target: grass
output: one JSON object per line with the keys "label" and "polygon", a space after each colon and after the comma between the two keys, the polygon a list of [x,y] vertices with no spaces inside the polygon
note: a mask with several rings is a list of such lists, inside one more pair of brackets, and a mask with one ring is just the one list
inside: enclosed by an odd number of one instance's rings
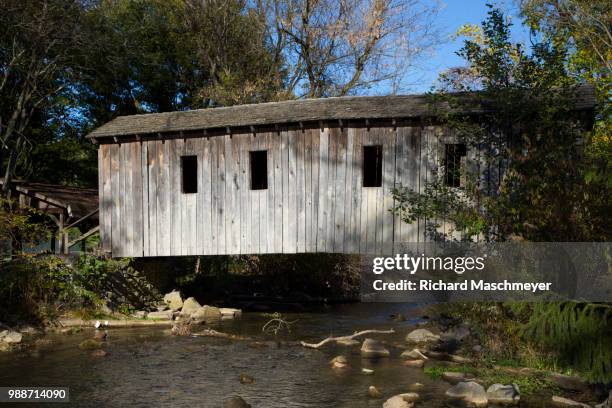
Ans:
{"label": "grass", "polygon": [[516,384],[519,388],[522,395],[530,395],[542,390],[558,391],[557,386],[548,380],[544,373],[535,372],[517,374],[508,372],[501,369],[484,368],[462,365],[456,366],[432,366],[424,368],[424,373],[433,379],[441,379],[444,372],[458,372],[470,374],[482,380],[487,387],[495,383],[504,384]]}

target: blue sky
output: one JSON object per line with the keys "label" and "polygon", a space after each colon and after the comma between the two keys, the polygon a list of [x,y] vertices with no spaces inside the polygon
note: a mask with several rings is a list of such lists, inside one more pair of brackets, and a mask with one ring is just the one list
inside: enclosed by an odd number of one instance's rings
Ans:
{"label": "blue sky", "polygon": [[[428,91],[435,82],[438,74],[451,67],[465,65],[463,60],[454,53],[462,47],[463,40],[459,38],[453,40],[449,39],[463,24],[480,24],[486,17],[488,9],[485,0],[442,0],[443,9],[437,17],[437,25],[443,35],[443,43],[435,49],[435,54],[427,58],[415,74],[414,79],[415,84],[407,91],[411,93],[420,93]],[[521,24],[521,20],[517,15],[515,2],[511,0],[503,1],[496,1],[488,0],[492,3],[502,9],[513,21],[512,33],[514,41],[528,43],[529,37],[529,30]]]}

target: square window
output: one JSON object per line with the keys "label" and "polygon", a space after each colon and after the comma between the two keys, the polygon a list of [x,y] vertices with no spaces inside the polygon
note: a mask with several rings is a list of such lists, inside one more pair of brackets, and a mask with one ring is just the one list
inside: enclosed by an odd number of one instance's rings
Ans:
{"label": "square window", "polygon": [[251,187],[251,190],[264,190],[268,188],[267,160],[267,153],[266,149],[261,151],[251,151],[250,154]]}
{"label": "square window", "polygon": [[363,187],[382,187],[382,145],[374,145],[372,146],[363,146]]}
{"label": "square window", "polygon": [[181,156],[181,163],[182,185],[182,193],[187,194],[197,193],[198,185],[198,163],[197,156]]}
{"label": "square window", "polygon": [[452,187],[462,187],[462,176],[465,158],[467,151],[465,144],[445,144],[445,156],[444,160],[445,172],[445,185]]}

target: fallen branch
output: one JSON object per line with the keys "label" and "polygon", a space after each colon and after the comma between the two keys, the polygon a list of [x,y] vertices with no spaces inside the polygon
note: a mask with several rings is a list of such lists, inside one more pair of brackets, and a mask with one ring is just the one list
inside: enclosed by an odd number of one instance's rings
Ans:
{"label": "fallen branch", "polygon": [[202,331],[195,333],[191,333],[191,336],[196,337],[207,337],[224,338],[234,340],[251,340],[251,338],[238,335],[230,334],[221,332],[211,329],[206,329]]}
{"label": "fallen branch", "polygon": [[325,339],[318,343],[308,343],[301,341],[300,343],[303,347],[317,349],[323,346],[328,343],[333,342],[349,340],[352,340],[358,337],[368,334],[392,334],[396,332],[392,329],[388,330],[366,330],[354,333],[354,334],[346,336],[334,337],[329,337]]}

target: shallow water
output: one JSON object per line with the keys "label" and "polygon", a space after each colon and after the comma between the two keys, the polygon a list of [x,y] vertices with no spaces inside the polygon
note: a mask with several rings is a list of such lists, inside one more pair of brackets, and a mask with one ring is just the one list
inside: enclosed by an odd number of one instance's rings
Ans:
{"label": "shallow water", "polygon": [[[345,335],[357,330],[394,328],[398,334],[378,337],[388,342],[392,354],[390,358],[376,360],[362,359],[359,354],[346,349],[329,347],[321,351],[271,342],[269,347],[261,348],[248,347],[253,342],[199,337],[178,337],[169,335],[167,329],[153,328],[117,329],[109,330],[105,357],[94,357],[78,348],[79,343],[93,334],[92,329],[76,335],[50,335],[51,344],[27,351],[0,354],[0,386],[69,386],[72,407],[222,407],[228,397],[239,395],[254,407],[380,407],[385,399],[408,390],[410,383],[419,382],[425,385],[419,406],[428,407],[456,406],[441,397],[449,386],[446,382],[430,380],[421,370],[402,366],[399,356],[402,350],[391,345],[400,341],[419,318],[420,310],[415,306],[392,304],[354,304],[337,306],[305,313],[284,314],[284,318],[294,322],[291,334],[283,336],[283,340],[299,340],[318,341],[330,335]],[[261,328],[269,317],[259,313],[245,313],[241,319],[221,322],[214,328],[220,331],[252,337],[265,341],[274,339],[261,333]],[[352,368],[339,372],[330,369],[328,361],[339,353],[347,355]],[[383,393],[383,399],[371,399],[365,395],[370,384],[376,386]],[[402,312],[407,318],[407,322],[391,322],[388,315]],[[240,384],[239,377],[242,372],[256,378],[253,384]],[[540,407],[545,406],[535,400],[522,403],[523,407]],[[375,369],[374,375],[362,375],[361,367]],[[28,404],[16,404],[22,408]]]}

